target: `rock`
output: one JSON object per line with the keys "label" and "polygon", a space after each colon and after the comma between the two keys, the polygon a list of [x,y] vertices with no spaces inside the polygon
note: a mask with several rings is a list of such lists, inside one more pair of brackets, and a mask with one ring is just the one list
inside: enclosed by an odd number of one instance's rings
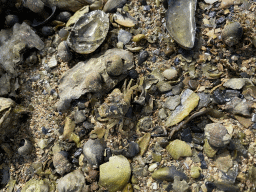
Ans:
{"label": "rock", "polygon": [[200,167],[197,167],[193,166],[190,171],[190,174],[192,178],[196,178],[195,179],[200,177],[201,173],[201,171],[202,171]]}
{"label": "rock", "polygon": [[188,85],[190,89],[195,90],[196,90],[198,86],[198,82],[195,80],[189,80]]}
{"label": "rock", "polygon": [[167,69],[162,73],[164,77],[168,80],[171,80],[176,78],[178,74],[177,70],[174,68],[169,68],[171,69]]}
{"label": "rock", "polygon": [[141,40],[146,38],[147,37],[143,34],[138,34],[133,37],[133,42],[137,42],[141,41]]}
{"label": "rock", "polygon": [[128,183],[130,179],[131,174],[131,170],[129,161],[123,156],[119,155],[121,156],[116,156],[110,157],[109,162],[100,165],[100,172],[99,185],[106,188],[109,192],[115,192],[119,190],[122,190]]}
{"label": "rock", "polygon": [[130,142],[128,146],[128,149],[122,152],[122,156],[123,155],[127,158],[132,158],[136,156],[140,151],[139,145],[138,144],[134,142]]}
{"label": "rock", "polygon": [[177,176],[181,178],[179,179],[185,180],[189,179],[188,178],[183,172],[179,171],[174,167],[176,166],[172,166],[170,167],[164,167],[157,170],[152,174],[152,178],[158,180],[163,181],[167,181],[172,182],[174,181],[174,177]]}
{"label": "rock", "polygon": [[53,164],[55,168],[57,173],[61,175],[65,175],[63,174],[70,172],[71,170],[72,165],[69,162],[67,158],[68,157],[68,153],[64,151],[60,151],[60,152],[54,154],[53,159]]}
{"label": "rock", "polygon": [[60,12],[56,17],[57,20],[61,21],[66,23],[70,18],[72,15],[70,12],[64,11],[65,12]]}
{"label": "rock", "polygon": [[181,98],[181,105],[176,108],[171,115],[167,118],[166,125],[168,127],[175,125],[182,121],[185,117],[187,117],[192,110],[198,105],[199,100],[199,96],[191,90],[189,89],[187,89],[182,93]]}
{"label": "rock", "polygon": [[106,59],[105,64],[106,66],[106,70],[109,76],[115,77],[121,75],[123,71],[124,64],[121,57],[118,55],[109,55]]}
{"label": "rock", "polygon": [[246,79],[242,78],[234,78],[230,79],[226,82],[223,84],[223,86],[228,88],[235,89],[242,89],[244,86],[246,82]]}
{"label": "rock", "polygon": [[55,53],[49,60],[48,64],[47,62],[48,65],[51,69],[57,66],[58,62],[57,64],[57,61]]}
{"label": "rock", "polygon": [[167,30],[174,40],[183,47],[188,49],[193,48],[195,39],[195,35],[196,29],[195,20],[196,0],[190,0],[186,1],[180,0],[172,0],[168,1],[168,9],[166,15],[166,26]]}
{"label": "rock", "polygon": [[[123,50],[119,49],[109,49],[104,54],[100,56],[96,56],[84,62],[80,62],[72,68],[65,73],[60,80],[59,91],[60,100],[56,106],[58,110],[64,110],[70,106],[70,102],[75,99],[79,98],[87,93],[94,93],[100,96],[108,92],[127,76],[127,71],[134,67],[133,60],[133,54],[128,51]],[[124,62],[122,73],[120,76],[115,76],[115,78],[110,77],[106,70],[106,60],[109,55],[119,55]]]}
{"label": "rock", "polygon": [[122,8],[125,3],[126,5],[127,0],[108,0],[103,9],[103,11],[105,11],[107,13],[112,13],[116,12],[117,8]]}
{"label": "rock", "polygon": [[199,98],[199,103],[197,107],[199,109],[204,108],[202,107],[207,107],[211,101],[210,96],[209,94],[202,93],[198,93],[198,95],[200,99]]}
{"label": "rock", "polygon": [[217,156],[216,159],[215,164],[217,168],[221,171],[227,172],[233,165],[232,157],[231,156],[229,152],[227,151],[226,151],[222,153]]}
{"label": "rock", "polygon": [[89,164],[93,165],[97,167],[101,164],[102,164],[104,159],[103,154],[104,156],[105,142],[103,140],[99,139],[92,140],[90,139],[84,144],[83,149],[83,153]]}
{"label": "rock", "polygon": [[85,178],[83,174],[80,170],[76,170],[72,172],[57,180],[57,188],[58,192],[76,191],[78,192],[81,191],[86,187]]}
{"label": "rock", "polygon": [[207,124],[205,127],[205,135],[209,142],[213,147],[218,147],[216,148],[224,147],[230,142],[231,138],[231,137],[228,132],[226,128],[226,127],[219,123],[210,123],[212,124]]}
{"label": "rock", "polygon": [[161,119],[165,119],[167,116],[167,115],[164,108],[161,108],[158,113],[159,118]]}
{"label": "rock", "polygon": [[234,0],[222,0],[221,3],[220,8],[224,9],[228,8],[234,4]]}
{"label": "rock", "polygon": [[54,190],[50,188],[49,184],[50,183],[45,180],[40,180],[32,179],[28,181],[22,189],[21,192],[35,191],[36,192],[47,192],[52,190]]}
{"label": "rock", "polygon": [[121,29],[120,29],[118,33],[118,42],[123,42],[124,45],[128,44],[130,41],[132,37],[132,34],[125,30]]}
{"label": "rock", "polygon": [[76,124],[78,124],[84,122],[86,119],[86,117],[83,111],[79,110],[75,112],[74,119]]}
{"label": "rock", "polygon": [[67,62],[71,61],[72,57],[72,55],[70,51],[66,41],[62,41],[58,46],[57,51],[58,49],[58,51],[57,55],[59,59],[63,62]]}
{"label": "rock", "polygon": [[53,28],[54,27],[48,26],[43,26],[42,30],[42,34],[47,37],[48,36],[52,36],[55,32]]}
{"label": "rock", "polygon": [[166,149],[172,157],[172,158],[177,160],[178,159],[181,157],[183,157],[192,156],[192,152],[191,147],[185,142],[177,139],[171,142],[170,143],[166,148]]}
{"label": "rock", "polygon": [[177,192],[184,192],[188,191],[189,187],[188,183],[185,181],[184,180],[180,181],[180,179],[177,175],[176,177],[175,175],[173,184],[172,186],[174,191]]}
{"label": "rock", "polygon": [[234,23],[227,24],[224,28],[221,35],[224,42],[226,44],[230,47],[238,43],[241,38],[243,34],[243,29],[240,23],[236,22],[232,22]]}
{"label": "rock", "polygon": [[171,96],[167,98],[164,104],[164,107],[171,110],[175,110],[175,109],[179,104],[180,106],[181,99],[179,95],[174,95],[176,96]]}
{"label": "rock", "polygon": [[249,102],[245,99],[241,99],[237,97],[233,97],[231,101],[226,103],[225,109],[230,112],[236,115],[241,115],[245,117],[251,117],[251,105],[252,107],[253,103]]}
{"label": "rock", "polygon": [[159,81],[161,82],[157,83],[157,85],[156,85],[159,91],[162,93],[170,91],[172,89],[172,85],[171,87],[170,83],[163,81]]}

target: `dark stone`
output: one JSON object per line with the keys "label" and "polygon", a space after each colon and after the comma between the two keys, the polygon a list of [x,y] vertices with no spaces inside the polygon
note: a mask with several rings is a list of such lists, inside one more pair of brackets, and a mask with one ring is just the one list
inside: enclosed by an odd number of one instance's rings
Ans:
{"label": "dark stone", "polygon": [[189,80],[188,85],[190,89],[195,90],[197,89],[198,85],[198,81],[194,80]]}
{"label": "dark stone", "polygon": [[154,55],[151,59],[151,60],[154,64],[157,60],[157,57]]}
{"label": "dark stone", "polygon": [[193,136],[193,138],[192,139],[195,144],[202,145],[204,144],[204,134],[200,133],[196,133],[192,134]]}
{"label": "dark stone", "polygon": [[60,14],[56,16],[57,21],[58,20],[66,23],[70,18],[72,15],[70,12],[65,11],[65,12],[58,13]]}
{"label": "dark stone", "polygon": [[48,26],[44,26],[42,29],[42,34],[45,36],[50,36],[54,34],[55,32],[53,28],[54,27]]}
{"label": "dark stone", "polygon": [[128,71],[128,73],[129,77],[133,79],[137,79],[138,77],[138,72],[134,69],[132,69]]}
{"label": "dark stone", "polygon": [[225,94],[224,96],[226,100],[231,99],[233,97],[239,97],[240,95],[240,91],[236,90],[227,90],[226,89]]}
{"label": "dark stone", "polygon": [[217,89],[213,92],[213,96],[212,94],[214,100],[216,103],[221,105],[226,103],[226,100],[225,100],[223,91],[221,91],[218,89]]}
{"label": "dark stone", "polygon": [[79,110],[80,111],[76,111],[74,117],[75,123],[78,124],[84,122],[86,119],[86,117],[83,111]]}
{"label": "dark stone", "polygon": [[77,150],[76,151],[74,154],[75,159],[76,158],[80,156],[82,154],[83,150],[84,149],[80,148]]}
{"label": "dark stone", "polygon": [[216,24],[218,24],[216,25],[224,23],[226,19],[225,17],[220,17],[220,18],[216,20]]}
{"label": "dark stone", "polygon": [[125,151],[122,153],[125,157],[130,158],[132,158],[137,155],[140,151],[139,145],[138,144],[134,142],[130,142],[128,146],[128,147],[127,151]]}
{"label": "dark stone", "polygon": [[149,53],[145,50],[144,50],[140,52],[138,60],[138,65],[142,65],[144,61],[145,62],[149,56]]}
{"label": "dark stone", "polygon": [[216,185],[212,182],[207,181],[206,183],[205,181],[205,185],[207,189],[207,192],[212,192],[216,187]]}
{"label": "dark stone", "polygon": [[210,15],[208,16],[212,18],[216,16],[216,12],[215,11],[211,11],[208,15]]}
{"label": "dark stone", "polygon": [[47,134],[48,133],[48,129],[47,129],[44,127],[42,127],[42,132],[43,134]]}
{"label": "dark stone", "polygon": [[206,161],[201,161],[201,168],[204,169],[208,169],[208,167]]}
{"label": "dark stone", "polygon": [[189,128],[185,128],[187,129],[183,129],[183,131],[181,133],[181,140],[186,142],[191,143],[192,141],[192,137],[191,132]]}

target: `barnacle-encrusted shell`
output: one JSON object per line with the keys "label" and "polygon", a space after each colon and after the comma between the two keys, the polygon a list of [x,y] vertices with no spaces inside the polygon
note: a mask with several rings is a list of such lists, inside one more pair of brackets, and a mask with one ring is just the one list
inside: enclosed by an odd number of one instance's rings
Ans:
{"label": "barnacle-encrusted shell", "polygon": [[182,46],[182,47],[187,48],[193,48],[195,39],[195,14],[196,4],[197,0],[169,0],[168,3],[169,6],[166,15],[166,26],[167,30],[174,40]]}
{"label": "barnacle-encrusted shell", "polygon": [[231,23],[225,26],[222,32],[222,39],[224,42],[226,44],[231,47],[232,46],[238,43],[241,38],[243,33],[243,29],[240,23],[236,22],[232,22],[234,23]]}
{"label": "barnacle-encrusted shell", "polygon": [[180,157],[184,157],[191,156],[192,154],[192,152],[191,147],[185,142],[177,139],[171,142],[170,143],[166,148],[169,153],[173,158],[174,159],[179,159]]}
{"label": "barnacle-encrusted shell", "polygon": [[225,126],[219,123],[210,123],[212,124],[207,124],[205,128],[205,135],[209,142],[213,147],[223,147],[229,143],[231,138],[231,136],[229,135],[227,130]]}
{"label": "barnacle-encrusted shell", "polygon": [[95,10],[86,14],[79,18],[79,19],[74,26],[71,31],[68,37],[67,42],[70,47],[75,51],[82,54],[87,54],[91,53],[97,49],[102,43],[104,41],[108,31],[109,27],[109,21],[108,14],[104,13],[104,12],[99,10]]}

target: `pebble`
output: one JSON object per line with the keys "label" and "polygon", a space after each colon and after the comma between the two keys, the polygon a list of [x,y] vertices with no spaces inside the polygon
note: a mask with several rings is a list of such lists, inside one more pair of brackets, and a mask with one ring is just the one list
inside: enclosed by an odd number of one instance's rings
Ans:
{"label": "pebble", "polygon": [[167,115],[164,108],[161,108],[158,113],[159,118],[161,119],[165,119],[167,116]]}
{"label": "pebble", "polygon": [[124,156],[120,155],[118,156],[114,156],[110,157],[109,162],[103,164],[99,166],[100,172],[99,185],[106,188],[109,192],[114,192],[122,190],[128,183],[130,179],[131,173],[131,169],[129,161]]}
{"label": "pebble", "polygon": [[140,151],[139,145],[138,144],[134,142],[130,142],[128,146],[128,149],[123,151],[122,154],[123,155],[128,158],[132,158],[136,156]]}
{"label": "pebble", "polygon": [[83,153],[89,164],[94,165],[97,167],[102,163],[103,163],[103,158],[105,146],[105,144],[103,140],[98,139],[92,140],[90,139],[84,144],[83,149]]}
{"label": "pebble", "polygon": [[195,80],[189,80],[188,85],[191,90],[196,90],[198,86],[198,82]]}
{"label": "pebble", "polygon": [[211,158],[214,157],[218,150],[217,149],[212,147],[209,143],[207,139],[206,138],[203,148],[204,148],[204,152],[207,156]]}
{"label": "pebble", "polygon": [[199,103],[197,107],[199,109],[204,108],[202,107],[207,107],[210,103],[211,101],[210,94],[208,94],[201,92],[203,93],[198,93],[198,95],[200,99],[199,98]]}
{"label": "pebble", "polygon": [[72,167],[67,158],[68,157],[68,153],[64,151],[60,151],[60,152],[54,154],[54,155],[52,159],[53,160],[53,164],[57,173],[61,175],[65,175],[63,174],[67,173],[71,171],[71,167]]}
{"label": "pebble", "polygon": [[174,177],[177,176],[181,178],[182,180],[186,180],[189,178],[185,175],[186,174],[182,172],[177,170],[175,166],[171,166],[169,167],[164,167],[157,170],[152,174],[152,178],[158,180],[163,181],[167,181],[172,182],[174,181]]}
{"label": "pebble", "polygon": [[30,180],[26,182],[26,183],[22,188],[21,192],[34,191],[39,190],[37,191],[44,192],[48,192],[50,187],[49,184],[51,183],[46,179],[42,180],[30,179]]}
{"label": "pebble", "polygon": [[70,12],[64,11],[66,12],[63,12],[59,13],[56,17],[56,19],[65,23],[69,20],[72,15]]}
{"label": "pebble", "polygon": [[83,111],[79,110],[75,112],[74,117],[75,123],[78,124],[84,122],[86,119],[86,117]]}
{"label": "pebble", "polygon": [[54,34],[55,32],[53,28],[54,27],[48,26],[44,26],[42,29],[42,34],[45,36],[50,36]]}
{"label": "pebble", "polygon": [[132,34],[125,30],[121,29],[120,29],[118,33],[118,42],[122,42],[124,46],[125,45],[128,44],[130,41],[132,37]]}
{"label": "pebble", "polygon": [[52,68],[50,69],[57,67],[57,63],[58,65],[55,53],[49,60],[48,64],[47,62],[48,66],[48,67]]}
{"label": "pebble", "polygon": [[221,171],[225,172],[226,173],[233,165],[233,163],[232,158],[230,154],[226,149],[226,151],[218,155],[217,155],[215,163],[216,167]]}
{"label": "pebble", "polygon": [[23,139],[22,142],[22,146],[18,148],[18,154],[24,156],[29,155],[32,151],[33,147],[30,141],[26,139]]}
{"label": "pebble", "polygon": [[181,157],[183,157],[192,156],[192,152],[191,147],[185,142],[177,139],[173,141],[169,143],[169,144],[166,148],[166,149],[168,152],[172,157],[172,158],[176,160],[180,158]]}
{"label": "pebble", "polygon": [[213,93],[213,95],[212,96],[215,102],[220,105],[227,103],[226,102],[224,95],[224,94],[220,89],[216,89]]}
{"label": "pebble", "polygon": [[185,130],[184,128],[180,134],[181,140],[187,142],[187,143],[191,143],[192,142],[192,138],[191,131],[189,128],[185,128]]}
{"label": "pebble", "polygon": [[190,174],[192,178],[196,178],[195,179],[200,177],[201,173],[201,171],[202,171],[200,167],[197,167],[193,166],[192,168],[191,166]]}
{"label": "pebble", "polygon": [[178,74],[177,70],[173,68],[169,68],[171,69],[167,69],[162,73],[164,77],[168,80],[171,80],[176,78]]}
{"label": "pebble", "polygon": [[57,52],[58,52],[57,55],[61,60],[61,61],[66,62],[68,62],[72,60],[72,55],[70,51],[66,42],[67,41],[63,41],[58,45]]}
{"label": "pebble", "polygon": [[140,52],[139,55],[138,61],[138,65],[142,65],[147,59],[149,57],[149,53],[145,50],[144,50]]}
{"label": "pebble", "polygon": [[230,142],[231,138],[231,136],[229,135],[227,130],[226,127],[219,123],[210,123],[205,126],[205,135],[209,142],[209,144],[213,146],[214,147],[221,148],[219,147],[224,147]]}
{"label": "pebble", "polygon": [[170,91],[172,88],[172,86],[170,85],[171,84],[165,81],[161,81],[159,82],[158,82],[156,86],[157,86],[158,90],[162,93],[164,93]]}
{"label": "pebble", "polygon": [[154,163],[150,165],[148,169],[148,171],[153,172],[158,166],[158,164],[156,163]]}
{"label": "pebble", "polygon": [[5,24],[9,27],[11,27],[15,24],[19,22],[19,19],[17,15],[7,15],[5,18]]}
{"label": "pebble", "polygon": [[57,191],[59,192],[76,191],[82,191],[84,190],[86,186],[84,174],[79,170],[78,169],[74,171],[57,180]]}
{"label": "pebble", "polygon": [[124,6],[125,3],[126,5],[127,0],[117,0],[119,1],[115,0],[108,0],[105,5],[103,9],[103,11],[105,11],[107,13],[112,13],[116,12],[117,8],[120,8]]}
{"label": "pebble", "polygon": [[174,181],[172,186],[174,191],[181,192],[187,192],[189,188],[189,184],[184,180],[180,181],[182,180],[177,176],[175,176],[174,179]]}

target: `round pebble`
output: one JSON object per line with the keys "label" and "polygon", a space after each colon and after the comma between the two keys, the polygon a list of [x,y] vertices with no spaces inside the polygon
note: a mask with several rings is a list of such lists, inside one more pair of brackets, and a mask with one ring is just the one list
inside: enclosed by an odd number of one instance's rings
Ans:
{"label": "round pebble", "polygon": [[163,75],[166,79],[171,80],[175,78],[176,78],[178,73],[176,69],[172,68],[168,69],[167,69],[162,73]]}

